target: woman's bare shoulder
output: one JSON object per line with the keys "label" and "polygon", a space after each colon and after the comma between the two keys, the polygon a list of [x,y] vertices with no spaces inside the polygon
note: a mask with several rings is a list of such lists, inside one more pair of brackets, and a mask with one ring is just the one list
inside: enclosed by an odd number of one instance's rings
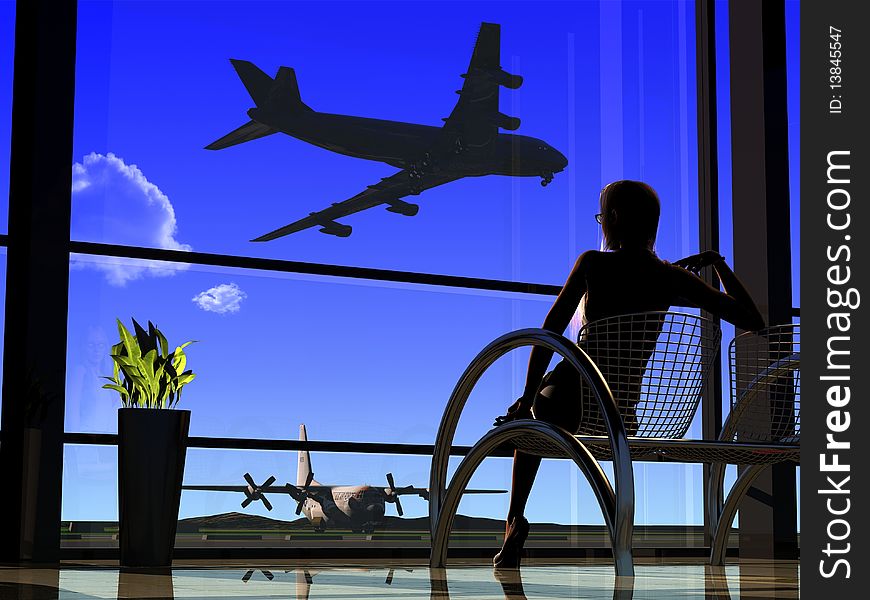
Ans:
{"label": "woman's bare shoulder", "polygon": [[579,255],[572,270],[573,273],[588,272],[596,270],[603,260],[606,260],[605,255],[608,253],[595,250],[586,250]]}
{"label": "woman's bare shoulder", "polygon": [[597,250],[586,250],[580,254],[577,260],[577,264],[583,263],[588,264],[605,259],[606,261],[606,256],[610,253]]}

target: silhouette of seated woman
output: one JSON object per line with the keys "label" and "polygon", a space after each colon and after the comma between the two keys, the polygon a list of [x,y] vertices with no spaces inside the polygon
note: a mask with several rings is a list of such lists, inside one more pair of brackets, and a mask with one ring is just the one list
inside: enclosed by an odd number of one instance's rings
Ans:
{"label": "silhouette of seated woman", "polygon": [[[718,253],[709,251],[687,257],[671,264],[658,258],[654,250],[660,212],[659,198],[650,186],[642,182],[623,180],[608,184],[600,194],[600,214],[595,215],[603,230],[605,251],[587,251],[580,255],[567,280],[544,321],[543,329],[562,334],[579,306],[583,324],[613,316],[652,311],[668,311],[673,304],[699,307],[743,329],[756,330],[764,327],[763,318],[743,285]],[[581,375],[564,360],[549,373],[544,374],[554,352],[536,346],[531,351],[524,393],[508,410],[507,414],[496,419],[496,424],[523,418],[535,418],[552,423],[569,431],[593,435],[606,435],[596,401],[584,384]],[[494,559],[495,568],[515,568],[519,566],[522,547],[530,527],[522,514],[542,458],[518,452],[514,454],[512,488],[503,546]],[[598,365],[619,364],[619,355],[630,349],[618,341],[623,335],[613,335],[614,341],[580,339],[577,344],[596,349],[590,356]],[[636,434],[638,427],[634,407],[640,396],[640,380],[623,384],[618,404],[628,435]],[[662,327],[660,322],[657,330],[653,324],[645,341],[633,343],[631,350],[650,358]],[[700,269],[711,265],[724,291],[710,286],[699,277]],[[601,368],[606,380],[622,376],[617,365],[613,373]]]}

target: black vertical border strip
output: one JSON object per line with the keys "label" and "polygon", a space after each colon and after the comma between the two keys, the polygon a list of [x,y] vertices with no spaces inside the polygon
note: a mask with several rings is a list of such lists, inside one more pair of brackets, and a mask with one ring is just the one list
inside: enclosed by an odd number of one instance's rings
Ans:
{"label": "black vertical border strip", "polygon": [[[869,429],[868,375],[864,362],[867,355],[869,295],[867,276],[869,257],[867,237],[870,228],[867,120],[865,113],[870,105],[868,93],[868,23],[866,2],[804,0],[801,5],[801,231],[801,292],[803,316],[802,331],[802,381],[801,524],[801,590],[805,598],[865,598],[870,580],[867,519],[870,443]],[[852,401],[840,410],[849,411],[850,427],[835,438],[852,443],[849,450],[840,452],[840,462],[851,464],[850,480],[842,486],[842,473],[821,473],[820,454],[826,452],[827,417],[836,408],[829,405],[825,394],[834,382],[819,379],[827,372],[828,336],[848,334],[849,383]],[[848,150],[849,180],[845,185],[827,184],[828,153]],[[842,89],[831,88],[830,27],[840,28]],[[829,307],[828,289],[856,288],[863,303],[854,309]],[[845,211],[831,211],[828,207],[828,193],[835,188],[846,188],[852,200]],[[850,313],[851,326],[848,333],[828,330],[828,315],[837,312]],[[850,268],[850,281],[834,286],[828,280],[828,269],[835,264]],[[826,224],[829,211],[839,223],[848,210],[851,220],[848,230],[834,231]],[[833,486],[826,480],[829,475],[850,494],[819,493]],[[829,261],[828,248],[835,257],[840,246],[848,246],[851,260],[845,263],[846,253],[836,262]],[[843,510],[847,497],[851,502],[849,511],[841,516],[831,514],[827,504],[830,498],[834,510]],[[838,538],[848,531],[849,536],[839,542],[829,536],[829,524],[840,517],[850,524],[832,524],[830,532]],[[830,114],[829,105],[835,98],[843,102],[841,114]],[[849,562],[849,574],[844,564],[833,570],[838,557]],[[826,554],[829,542],[833,551],[849,548],[847,552]],[[836,347],[845,349],[844,341]]]}
{"label": "black vertical border strip", "polygon": [[63,446],[69,259],[70,204],[74,101],[77,0],[18,0],[16,10],[11,141],[6,291],[2,392],[0,466],[6,493],[0,494],[0,560],[51,563],[59,559]]}

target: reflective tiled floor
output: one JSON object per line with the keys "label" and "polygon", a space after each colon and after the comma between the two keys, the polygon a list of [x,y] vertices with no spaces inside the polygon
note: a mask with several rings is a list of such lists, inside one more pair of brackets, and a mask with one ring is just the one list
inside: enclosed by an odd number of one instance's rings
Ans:
{"label": "reflective tiled floor", "polygon": [[530,564],[518,572],[494,573],[491,567],[479,565],[456,565],[444,570],[431,570],[420,564],[359,563],[353,566],[334,564],[304,564],[296,562],[283,564],[257,565],[241,563],[223,563],[217,566],[192,562],[178,565],[169,572],[122,572],[108,564],[69,564],[59,568],[0,567],[0,600],[80,600],[126,598],[157,599],[196,599],[223,598],[246,599],[319,599],[338,600],[387,598],[432,599],[552,599],[573,598],[594,599],[627,598],[641,599],[748,598],[765,599],[798,597],[799,568],[796,562],[744,562],[717,569],[695,562],[642,563],[637,565],[634,580],[616,581],[612,567],[606,564]]}

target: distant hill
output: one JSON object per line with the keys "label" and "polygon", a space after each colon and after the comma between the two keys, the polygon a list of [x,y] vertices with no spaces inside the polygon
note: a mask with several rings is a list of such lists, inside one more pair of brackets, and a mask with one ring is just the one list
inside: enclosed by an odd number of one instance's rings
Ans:
{"label": "distant hill", "polygon": [[[237,512],[188,518],[179,520],[177,530],[179,534],[198,534],[213,531],[272,531],[311,530],[311,525],[306,518],[302,517],[289,521]],[[118,533],[118,521],[64,521],[61,527],[62,532],[66,535],[83,533],[111,535]],[[504,532],[504,520],[456,515],[452,531],[497,532]],[[532,523],[531,528],[533,533],[551,532],[565,535],[573,532],[583,534],[605,534],[604,525],[568,525],[549,523]],[[380,533],[386,531],[429,531],[429,517],[405,518],[387,516],[384,524],[376,530]],[[689,525],[635,525],[635,535],[660,534],[664,532],[682,536],[693,534],[700,527]]]}
{"label": "distant hill", "polygon": [[309,523],[304,517],[289,521],[279,520],[257,515],[246,514],[238,512],[231,512],[215,515],[188,518],[179,520],[177,529],[177,533],[197,533],[204,529],[225,530],[239,529],[244,530],[284,530],[298,528]]}
{"label": "distant hill", "polygon": [[[203,530],[288,530],[306,528],[311,526],[306,518],[300,518],[288,521],[236,512],[215,515],[189,518],[180,520],[178,526],[178,533],[197,533]],[[453,527],[453,531],[504,531],[504,520],[487,518],[465,516],[460,514],[456,516]],[[429,529],[429,517],[405,518],[387,516],[384,525],[378,528],[381,531],[425,531]],[[602,526],[576,526],[547,523],[533,523],[532,528],[537,531],[600,530]]]}
{"label": "distant hill", "polygon": [[[289,521],[274,519],[262,516],[245,514],[237,512],[232,512],[215,515],[189,518],[180,520],[178,524],[178,533],[197,533],[203,530],[288,530],[311,527],[309,521],[304,517]],[[461,530],[504,530],[504,521],[492,519],[469,517],[462,515],[457,515],[454,525],[454,529]],[[388,516],[380,530],[429,530],[429,517],[403,518]]]}

